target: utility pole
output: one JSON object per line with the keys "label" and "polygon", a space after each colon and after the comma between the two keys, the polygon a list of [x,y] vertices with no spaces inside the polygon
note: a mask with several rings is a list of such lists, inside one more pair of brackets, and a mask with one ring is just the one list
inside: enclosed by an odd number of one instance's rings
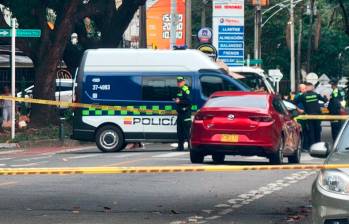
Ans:
{"label": "utility pole", "polygon": [[254,59],[260,59],[261,57],[261,24],[262,26],[261,19],[261,4],[260,0],[256,0],[255,13],[255,26],[254,31],[255,29],[254,36]]}
{"label": "utility pole", "polygon": [[[16,89],[15,90],[16,74],[15,66],[16,60],[16,20],[14,17],[11,22],[12,22],[11,50],[11,89],[12,97],[16,97],[15,93]],[[15,137],[15,100],[12,100],[11,109],[11,139],[14,139]]]}
{"label": "utility pole", "polygon": [[192,1],[190,0],[186,0],[186,44],[188,48],[191,48],[192,42],[192,10]]}
{"label": "utility pole", "polygon": [[170,41],[170,48],[173,49],[176,44],[176,38],[177,20],[177,0],[171,0],[171,24]]}
{"label": "utility pole", "polygon": [[310,18],[309,22],[310,24],[308,36],[308,40],[307,57],[307,73],[311,72],[311,60],[312,48],[313,24],[314,8],[315,0],[310,0]]}
{"label": "utility pole", "polygon": [[299,29],[298,40],[297,57],[297,84],[300,84],[302,80],[301,74],[302,64],[302,46],[303,28],[303,19],[302,17],[304,13],[304,4],[302,4],[301,9],[301,14],[299,18]]}
{"label": "utility pole", "polygon": [[145,4],[139,7],[140,18],[139,21],[139,48],[147,48],[147,39],[146,22],[146,2]]}
{"label": "utility pole", "polygon": [[290,56],[291,60],[290,65],[290,74],[291,88],[291,92],[295,92],[295,47],[294,28],[294,0],[290,0],[290,45],[291,51],[290,49],[291,54]]}
{"label": "utility pole", "polygon": [[206,0],[202,0],[202,4],[201,15],[201,28],[207,27],[206,26],[206,8],[208,1]]}

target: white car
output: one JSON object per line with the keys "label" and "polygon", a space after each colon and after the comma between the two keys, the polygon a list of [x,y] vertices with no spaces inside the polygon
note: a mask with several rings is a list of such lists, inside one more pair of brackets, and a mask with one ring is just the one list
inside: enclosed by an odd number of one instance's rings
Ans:
{"label": "white car", "polygon": [[[55,93],[56,99],[57,101],[72,102],[73,97],[73,80],[71,79],[56,79],[56,89]],[[32,85],[24,90],[25,94],[24,97],[27,98],[33,98],[33,93],[34,85]],[[17,97],[22,97],[22,91],[21,91],[17,93]]]}
{"label": "white car", "polygon": [[245,66],[240,66],[242,67],[230,67],[229,70],[230,74],[235,78],[243,82],[244,83],[253,90],[257,91],[259,90],[263,90],[273,94],[275,94],[275,90],[274,89],[270,83],[268,77],[264,72],[264,70],[257,68]]}

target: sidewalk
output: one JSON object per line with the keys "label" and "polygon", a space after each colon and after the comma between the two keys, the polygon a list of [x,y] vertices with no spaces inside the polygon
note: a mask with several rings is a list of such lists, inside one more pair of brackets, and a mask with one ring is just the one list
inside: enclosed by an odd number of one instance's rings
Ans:
{"label": "sidewalk", "polygon": [[53,140],[43,140],[29,141],[25,141],[17,143],[0,143],[0,154],[4,154],[22,152],[30,151],[31,152],[43,153],[48,152],[46,153],[52,152],[63,151],[67,149],[84,148],[91,147],[95,147],[95,144],[92,142],[81,142],[73,140],[67,139],[62,142],[56,139],[51,139]]}

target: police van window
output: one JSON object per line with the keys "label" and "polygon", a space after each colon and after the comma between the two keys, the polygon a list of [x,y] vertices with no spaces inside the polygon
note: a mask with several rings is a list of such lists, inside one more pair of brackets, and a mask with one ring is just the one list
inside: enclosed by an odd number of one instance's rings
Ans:
{"label": "police van window", "polygon": [[[172,101],[172,99],[176,97],[178,90],[176,78],[176,76],[167,76],[169,77],[163,76],[158,76],[156,77],[143,77],[142,86],[142,98],[143,100],[154,101]],[[184,77],[186,80],[189,87],[191,86],[191,78],[187,77]]]}
{"label": "police van window", "polygon": [[202,76],[200,79],[201,84],[202,92],[205,97],[209,97],[211,95],[215,92],[220,91],[234,91],[239,89],[232,83],[226,80],[221,77],[215,76],[210,76],[206,75],[208,76]]}

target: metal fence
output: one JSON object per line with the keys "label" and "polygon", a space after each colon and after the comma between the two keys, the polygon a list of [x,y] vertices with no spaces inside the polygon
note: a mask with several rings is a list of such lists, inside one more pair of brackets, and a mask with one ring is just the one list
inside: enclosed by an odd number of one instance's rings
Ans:
{"label": "metal fence", "polygon": [[[26,88],[34,84],[35,73],[33,68],[20,68],[16,69],[16,87],[17,91],[20,91],[22,87]],[[6,86],[11,86],[11,70],[8,68],[0,68],[0,92],[2,92],[3,88]]]}

